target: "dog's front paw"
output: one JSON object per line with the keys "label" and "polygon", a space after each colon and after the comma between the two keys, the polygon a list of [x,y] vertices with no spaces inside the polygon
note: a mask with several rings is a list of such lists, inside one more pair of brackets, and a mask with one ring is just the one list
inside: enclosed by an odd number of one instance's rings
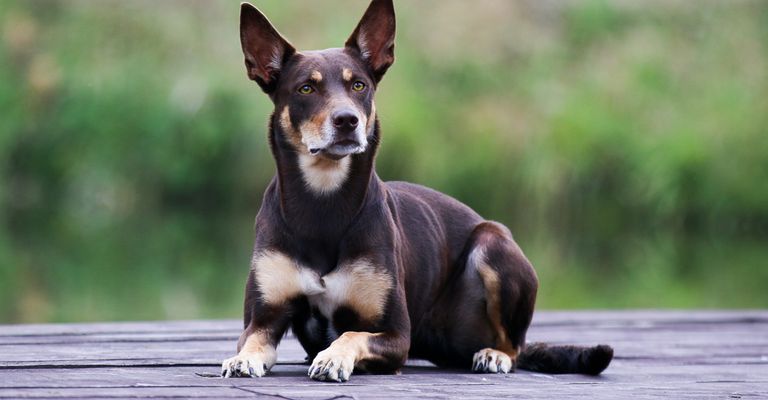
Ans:
{"label": "dog's front paw", "polygon": [[241,353],[234,357],[228,359],[223,362],[221,375],[226,378],[233,377],[262,377],[269,371],[276,361],[275,357],[268,354],[256,353]]}
{"label": "dog's front paw", "polygon": [[354,369],[355,361],[354,353],[330,348],[319,353],[315,358],[308,372],[309,377],[314,380],[325,381],[345,382],[348,381]]}
{"label": "dog's front paw", "polygon": [[473,363],[472,370],[476,372],[485,373],[507,373],[515,370],[515,361],[508,355],[498,350],[487,348],[476,352],[473,358]]}

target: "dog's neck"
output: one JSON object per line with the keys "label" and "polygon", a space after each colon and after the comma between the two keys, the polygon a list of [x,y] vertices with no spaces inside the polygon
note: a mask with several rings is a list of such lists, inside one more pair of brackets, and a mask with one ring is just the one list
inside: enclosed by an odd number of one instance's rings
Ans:
{"label": "dog's neck", "polygon": [[[380,181],[374,172],[374,161],[379,142],[379,126],[377,120],[368,138],[368,147],[364,153],[350,155],[341,160],[334,161],[298,152],[287,140],[278,122],[273,118],[269,136],[270,144],[277,168],[277,178],[276,195],[279,202],[281,215],[292,233],[303,238],[331,241],[340,238],[368,201],[380,195]],[[308,164],[315,164],[313,168],[340,169],[331,173],[339,176],[326,179],[308,176]],[[323,183],[332,187],[322,188]]]}

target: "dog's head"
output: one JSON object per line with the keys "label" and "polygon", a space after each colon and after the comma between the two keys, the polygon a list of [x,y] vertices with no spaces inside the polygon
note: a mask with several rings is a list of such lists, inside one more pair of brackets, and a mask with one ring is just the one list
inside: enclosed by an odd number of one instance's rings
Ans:
{"label": "dog's head", "polygon": [[374,92],[379,82],[394,60],[395,15],[392,0],[373,0],[357,27],[343,47],[317,51],[298,51],[282,37],[259,10],[246,2],[241,5],[240,35],[248,77],[257,82],[274,103],[276,120],[287,142],[299,153],[338,160],[352,154],[365,152],[375,120]]}

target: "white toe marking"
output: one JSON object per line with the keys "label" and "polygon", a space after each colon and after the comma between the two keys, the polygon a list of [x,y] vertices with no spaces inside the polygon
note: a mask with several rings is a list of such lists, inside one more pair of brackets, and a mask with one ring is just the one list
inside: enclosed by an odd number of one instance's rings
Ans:
{"label": "white toe marking", "polygon": [[239,352],[236,356],[225,360],[222,364],[222,377],[240,376],[262,377],[275,365],[277,357],[276,349],[268,341],[263,332],[256,332],[248,336]]}
{"label": "white toe marking", "polygon": [[380,335],[366,332],[345,332],[326,349],[318,353],[308,371],[308,375],[315,380],[345,382],[349,379],[355,367],[356,363],[374,357],[368,346],[368,340],[372,337]]}
{"label": "white toe marking", "polygon": [[242,352],[236,356],[228,359],[222,363],[222,375],[228,378],[234,376],[262,377],[268,372],[275,363],[276,359],[272,354],[246,353]]}
{"label": "white toe marking", "polygon": [[309,371],[309,375],[312,379],[342,382],[348,380],[354,369],[355,361],[355,356],[354,352],[330,348],[318,353]]}
{"label": "white toe marking", "polygon": [[498,350],[487,348],[474,353],[473,360],[472,370],[476,372],[505,373],[509,373],[512,369],[513,365],[512,358],[508,355]]}

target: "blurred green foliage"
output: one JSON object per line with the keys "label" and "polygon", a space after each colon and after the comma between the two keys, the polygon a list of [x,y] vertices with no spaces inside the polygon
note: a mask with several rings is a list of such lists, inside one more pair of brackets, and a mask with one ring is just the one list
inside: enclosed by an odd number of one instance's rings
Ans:
{"label": "blurred green foliage", "polygon": [[[761,1],[548,1],[398,1],[398,60],[381,85],[377,105],[385,134],[377,168],[383,178],[418,182],[451,194],[490,218],[507,223],[541,274],[540,308],[707,307],[768,307],[768,3]],[[253,219],[274,166],[265,141],[270,102],[245,76],[238,40],[238,3],[198,1],[0,1],[0,322],[239,317],[250,252]],[[302,49],[340,46],[366,7],[366,1],[338,0],[318,2],[265,0],[256,2],[283,33]]]}

